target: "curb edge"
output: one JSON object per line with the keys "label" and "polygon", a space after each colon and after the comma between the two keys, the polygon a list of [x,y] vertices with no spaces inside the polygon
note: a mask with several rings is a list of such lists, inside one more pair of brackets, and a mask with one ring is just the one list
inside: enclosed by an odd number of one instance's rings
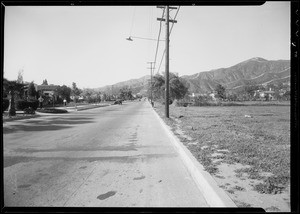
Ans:
{"label": "curb edge", "polygon": [[213,178],[208,172],[204,171],[204,167],[200,164],[192,154],[180,141],[173,133],[154,109],[151,107],[154,113],[169,136],[174,143],[174,145],[192,177],[197,186],[207,202],[211,207],[237,207],[230,197],[218,186],[216,182]]}

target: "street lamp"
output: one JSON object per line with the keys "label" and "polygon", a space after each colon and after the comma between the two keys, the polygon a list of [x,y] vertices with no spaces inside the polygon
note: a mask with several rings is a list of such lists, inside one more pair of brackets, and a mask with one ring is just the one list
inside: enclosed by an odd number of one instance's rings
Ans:
{"label": "street lamp", "polygon": [[[146,40],[159,41],[166,41],[164,40],[160,40],[149,38],[138,37],[128,36],[130,37],[126,38],[126,40],[131,41],[133,41],[132,37],[133,38],[142,39]],[[154,62],[149,62],[147,62],[151,64],[151,68],[149,68],[151,73],[150,72],[151,76],[150,74],[151,78],[151,104],[153,107],[153,102],[152,87],[152,69],[154,69],[154,67],[152,67],[152,63],[154,64]]]}
{"label": "street lamp", "polygon": [[[140,37],[128,36],[130,37],[126,38],[126,40],[130,41],[134,41],[133,40],[132,38],[140,39],[149,40],[157,41],[157,39],[150,38]],[[166,41],[164,40],[158,40],[161,41]]]}

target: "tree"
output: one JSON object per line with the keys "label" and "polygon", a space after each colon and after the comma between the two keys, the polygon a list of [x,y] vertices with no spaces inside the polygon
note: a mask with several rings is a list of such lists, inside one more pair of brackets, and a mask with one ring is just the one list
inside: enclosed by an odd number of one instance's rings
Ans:
{"label": "tree", "polygon": [[8,87],[9,87],[9,83],[10,81],[4,78],[3,79],[3,97],[7,97],[7,96],[9,92]]}
{"label": "tree", "polygon": [[266,90],[271,90],[269,89],[274,90],[276,88],[274,84],[272,83],[268,83],[266,87],[267,87]]}
{"label": "tree", "polygon": [[[102,93],[100,100],[101,98],[101,100],[106,101],[107,100],[107,96],[106,93]],[[100,91],[100,93],[101,93],[101,92]]]}
{"label": "tree", "polygon": [[170,79],[170,95],[171,99],[180,99],[184,98],[184,97],[188,91],[188,88],[178,76],[174,76],[174,77]]}
{"label": "tree", "polygon": [[84,96],[85,100],[90,103],[94,103],[102,101],[101,100],[101,96],[100,98],[101,92],[94,89],[92,89],[86,88],[88,89],[83,89],[81,95]]}
{"label": "tree", "polygon": [[43,80],[42,86],[43,85],[48,85],[47,79]]}
{"label": "tree", "polygon": [[286,91],[283,95],[283,98],[286,100],[290,100],[290,91]]}
{"label": "tree", "polygon": [[259,86],[255,85],[246,85],[244,89],[246,94],[247,94],[251,97],[249,98],[253,98],[255,93],[255,91],[259,90]]}
{"label": "tree", "polygon": [[9,94],[9,92],[13,90],[14,91],[14,95],[17,95],[21,97],[22,96],[24,92],[24,88],[25,84],[17,82],[18,81],[10,81],[4,78],[3,81],[3,93],[4,97]]}
{"label": "tree", "polygon": [[31,82],[28,87],[28,93],[27,91],[29,98],[34,98],[36,96],[37,92],[36,90],[33,82]]}
{"label": "tree", "polygon": [[[159,74],[155,74],[157,75],[153,76],[152,85],[152,90],[153,98],[154,100],[159,99],[160,99],[164,98],[165,84],[165,80],[163,76]],[[151,88],[150,89],[151,91]]]}
{"label": "tree", "polygon": [[18,73],[17,83],[19,83],[23,84],[23,70],[20,70]]}
{"label": "tree", "polygon": [[76,104],[77,96],[79,96],[80,95],[82,91],[78,88],[75,82],[73,82],[72,85],[71,93],[74,97],[74,101]]}
{"label": "tree", "polygon": [[130,88],[126,87],[124,87],[120,89],[120,93],[119,94],[120,99],[126,100],[130,99],[129,100],[133,98],[132,92]]}
{"label": "tree", "polygon": [[24,88],[24,84],[20,83],[19,83],[16,81],[9,81],[5,79],[4,78],[3,85],[3,89],[7,95],[8,93],[9,95],[9,109],[8,107],[9,116],[14,116],[16,115],[15,104],[15,95],[21,95],[23,92]]}
{"label": "tree", "polygon": [[97,102],[99,102],[100,104],[101,100],[101,94],[103,94],[99,91],[96,91],[97,98]]}
{"label": "tree", "polygon": [[59,86],[55,91],[59,97],[60,96],[62,99],[66,99],[68,103],[69,101],[70,103],[71,88],[65,85],[61,86]]}
{"label": "tree", "polygon": [[225,94],[226,90],[225,87],[224,87],[220,84],[218,84],[215,90],[216,90],[217,94],[217,97],[223,99],[227,98],[226,97],[226,92]]}
{"label": "tree", "polygon": [[[170,87],[169,94],[170,92],[169,96],[171,100],[184,98],[184,97],[188,91],[188,87],[184,81],[176,75],[172,73],[170,73],[169,78],[170,76],[169,87]],[[153,77],[152,86],[152,90],[153,98],[156,99],[164,99],[165,97],[165,80],[164,76],[158,74]]]}
{"label": "tree", "polygon": [[16,114],[14,96],[15,92],[14,94],[14,90],[10,90],[12,91],[9,91],[10,98],[9,102],[8,113],[9,111],[9,116],[15,116]]}

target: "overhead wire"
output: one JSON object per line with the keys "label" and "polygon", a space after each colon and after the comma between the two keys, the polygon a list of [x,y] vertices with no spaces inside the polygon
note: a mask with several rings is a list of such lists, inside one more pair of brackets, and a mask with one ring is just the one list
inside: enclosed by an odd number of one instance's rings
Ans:
{"label": "overhead wire", "polygon": [[[165,54],[166,50],[164,50],[161,61],[160,62],[160,63],[157,73],[159,73],[163,59]],[[179,6],[174,17],[174,21],[175,20],[180,9],[180,6]],[[169,35],[170,37],[174,24],[174,23],[173,21],[170,31]]]}
{"label": "overhead wire", "polygon": [[131,36],[134,22],[135,15],[136,7],[133,8],[133,13],[131,27],[129,36],[130,35]]}
{"label": "overhead wire", "polygon": [[[159,44],[161,31],[162,25],[162,21],[160,21],[160,25],[159,32],[157,40],[156,52],[155,53],[154,66],[155,68],[157,57]],[[165,7],[162,14],[162,19],[164,17],[165,9]]]}
{"label": "overhead wire", "polygon": [[[151,39],[153,34],[153,7],[149,7],[149,18],[148,23],[149,27],[148,32],[148,39],[146,40],[153,40],[157,41],[155,39]],[[153,42],[148,42],[148,56],[149,58],[152,54],[151,55],[152,51],[151,51],[153,44]]]}

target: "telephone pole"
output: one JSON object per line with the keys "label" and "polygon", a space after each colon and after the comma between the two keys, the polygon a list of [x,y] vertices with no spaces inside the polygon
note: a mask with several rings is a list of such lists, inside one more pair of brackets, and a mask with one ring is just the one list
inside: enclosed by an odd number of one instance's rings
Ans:
{"label": "telephone pole", "polygon": [[166,25],[166,38],[165,40],[166,44],[165,65],[165,83],[166,81],[165,88],[165,115],[168,119],[169,117],[169,22],[176,23],[178,21],[169,19],[169,9],[178,9],[175,7],[169,7],[168,5],[166,6],[157,6],[157,8],[165,8],[166,10],[165,19],[159,18],[156,19],[160,21],[165,21]]}
{"label": "telephone pole", "polygon": [[154,62],[146,62],[150,64],[150,68],[147,69],[150,69],[150,75],[151,77],[150,82],[151,86],[150,90],[151,92],[150,96],[152,108],[153,106],[153,100],[152,85],[152,76],[154,67],[151,65],[155,63]]}

